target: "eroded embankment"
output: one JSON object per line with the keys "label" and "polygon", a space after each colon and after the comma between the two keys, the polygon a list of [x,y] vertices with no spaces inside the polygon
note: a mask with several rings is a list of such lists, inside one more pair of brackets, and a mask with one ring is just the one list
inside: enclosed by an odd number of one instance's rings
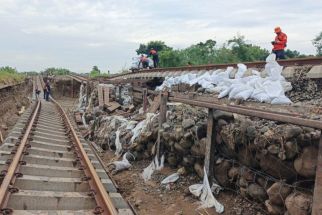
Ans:
{"label": "eroded embankment", "polygon": [[[271,214],[283,214],[287,211],[289,215],[307,214],[311,213],[317,155],[317,150],[320,131],[309,128],[265,120],[253,117],[246,117],[239,115],[216,111],[214,115],[216,130],[216,152],[214,176],[221,186],[233,191],[259,205]],[[155,154],[155,144],[158,138],[159,124],[157,115],[153,114],[144,115],[139,111],[141,104],[131,107],[125,105],[120,107],[118,112],[107,112],[98,107],[98,94],[93,91],[89,111],[85,113],[85,121],[89,125],[86,131],[87,137],[106,150],[116,150],[118,155],[128,151],[133,155],[136,161],[129,160],[131,163],[141,160],[152,160]],[[184,175],[195,174],[202,178],[207,128],[207,109],[199,108],[181,104],[168,103],[167,121],[162,124],[161,142],[165,144],[165,165],[175,169],[184,169]],[[305,113],[307,118],[319,119],[319,109],[315,112],[313,107],[319,107],[319,102],[321,98],[321,79],[306,79],[307,67],[299,67],[295,75],[289,79],[294,88],[286,94],[295,104],[279,107],[285,111],[290,109]],[[211,95],[200,86],[185,87],[181,85],[173,87],[172,91],[178,91],[182,93],[195,92],[199,95]],[[231,100],[230,103],[237,104],[241,101]],[[256,212],[243,214],[256,214]]]}
{"label": "eroded embankment", "polygon": [[32,84],[31,80],[27,79],[24,83],[4,88],[0,90],[0,126],[0,130],[2,135],[4,139],[8,133],[8,132],[18,119],[20,114],[28,107],[31,101]]}

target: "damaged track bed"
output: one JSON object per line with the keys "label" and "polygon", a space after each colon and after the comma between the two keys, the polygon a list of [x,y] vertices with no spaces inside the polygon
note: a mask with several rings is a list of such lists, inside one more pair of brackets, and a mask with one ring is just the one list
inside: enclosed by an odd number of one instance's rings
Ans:
{"label": "damaged track bed", "polygon": [[[0,168],[2,177],[2,181],[0,189],[0,214],[132,214],[133,213],[126,201],[121,196],[105,171],[102,165],[89,145],[81,138],[79,138],[66,114],[58,103],[53,98],[51,102],[37,100],[33,106],[25,112],[5,141],[5,142],[0,148]],[[40,79],[33,81],[40,86]]]}

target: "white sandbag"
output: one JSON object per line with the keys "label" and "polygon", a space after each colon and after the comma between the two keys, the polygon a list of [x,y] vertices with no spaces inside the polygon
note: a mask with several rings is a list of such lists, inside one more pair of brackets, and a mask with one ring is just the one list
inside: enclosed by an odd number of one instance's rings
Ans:
{"label": "white sandbag", "polygon": [[142,179],[143,177],[144,181],[146,181],[150,180],[152,175],[155,170],[161,170],[164,166],[164,155],[162,155],[160,162],[160,164],[156,155],[155,157],[149,165],[149,166],[145,168],[142,174]]}
{"label": "white sandbag", "polygon": [[204,169],[204,175],[203,184],[197,184],[189,186],[189,190],[192,194],[200,199],[202,203],[200,207],[198,208],[208,208],[215,207],[217,213],[223,213],[224,211],[224,206],[218,202],[214,196],[213,196],[209,183],[207,174],[205,168]]}
{"label": "white sandbag", "polygon": [[164,184],[172,183],[176,182],[179,178],[179,173],[175,172],[177,173],[174,173],[168,176],[160,182],[162,183],[161,184],[165,185]]}
{"label": "white sandbag", "polygon": [[253,88],[249,88],[249,89],[244,90],[235,95],[234,99],[238,99],[247,100],[252,94],[254,90]]}
{"label": "white sandbag", "polygon": [[122,160],[120,161],[115,161],[108,165],[113,165],[115,166],[115,170],[113,171],[117,171],[116,172],[124,170],[130,168],[132,166],[129,162],[126,157],[128,153],[128,152],[124,154]]}
{"label": "white sandbag", "polygon": [[251,99],[257,101],[269,103],[275,99],[275,104],[279,104],[282,103],[287,104],[291,101],[285,99],[285,92],[286,92],[292,89],[291,83],[286,81],[284,77],[281,74],[283,67],[279,65],[275,59],[275,54],[271,54],[266,59],[265,70],[268,76],[266,78],[262,78],[257,70],[252,70],[252,76],[243,77],[248,68],[243,64],[238,64],[238,70],[235,76],[235,79],[230,79],[230,74],[233,70],[233,67],[227,67],[226,71],[220,70],[210,71],[206,72],[201,75],[193,74],[187,74],[175,77],[166,77],[165,80],[161,86],[157,88],[159,90],[170,89],[173,84],[184,83],[192,85],[198,84],[208,92],[212,93],[215,92],[219,93],[218,98],[222,98],[227,96],[231,99],[239,99],[246,100]]}
{"label": "white sandbag", "polygon": [[290,104],[292,103],[290,99],[285,96],[281,96],[281,97],[274,98],[271,102],[271,104]]}
{"label": "white sandbag", "polygon": [[256,71],[257,70],[252,70],[252,74],[256,76],[260,76],[261,75],[260,72]]}
{"label": "white sandbag", "polygon": [[243,77],[245,72],[247,71],[247,66],[243,64],[237,64],[238,69],[236,74],[235,75],[235,79],[239,79]]}

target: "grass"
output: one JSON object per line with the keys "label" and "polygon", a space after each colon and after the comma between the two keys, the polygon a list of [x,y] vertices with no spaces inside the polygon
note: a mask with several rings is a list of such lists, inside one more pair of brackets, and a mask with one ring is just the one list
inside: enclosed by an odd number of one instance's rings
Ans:
{"label": "grass", "polygon": [[0,85],[9,85],[18,83],[23,81],[25,77],[24,75],[17,72],[16,70],[9,67],[1,67],[0,70]]}

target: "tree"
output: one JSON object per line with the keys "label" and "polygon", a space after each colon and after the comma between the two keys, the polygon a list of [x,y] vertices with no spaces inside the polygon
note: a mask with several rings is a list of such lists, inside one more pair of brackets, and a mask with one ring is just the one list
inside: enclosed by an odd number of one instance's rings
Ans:
{"label": "tree", "polygon": [[285,51],[285,55],[289,58],[302,58],[307,56],[303,54],[302,54],[296,50],[292,50],[288,49]]}
{"label": "tree", "polygon": [[101,72],[98,68],[97,66],[93,66],[93,67],[90,73],[90,77],[94,77],[99,76]]}
{"label": "tree", "polygon": [[160,60],[160,66],[163,67],[172,67],[181,66],[183,65],[183,61],[181,57],[180,56],[180,51],[176,50],[165,50],[161,52],[160,52],[159,56]]}
{"label": "tree", "polygon": [[143,54],[149,54],[150,49],[152,48],[158,51],[159,52],[166,50],[172,49],[172,48],[166,45],[165,42],[161,41],[151,41],[146,44],[140,44],[139,48],[136,51],[138,55]]}
{"label": "tree", "polygon": [[7,66],[5,67],[0,67],[0,72],[4,72],[12,74],[17,73],[17,70],[14,68]]}
{"label": "tree", "polygon": [[63,68],[58,68],[53,67],[45,69],[42,73],[45,75],[66,75],[70,74],[70,70]]}
{"label": "tree", "polygon": [[269,55],[269,51],[265,49],[263,49],[258,46],[252,44],[246,43],[245,38],[244,36],[238,35],[232,39],[228,40],[228,45],[229,45],[233,46],[231,48],[234,54],[236,54],[239,60],[243,62],[248,61],[252,61],[265,60],[268,55]]}
{"label": "tree", "polygon": [[314,38],[312,42],[315,48],[316,48],[316,52],[317,56],[322,56],[322,32],[320,32],[320,34],[316,36],[315,40]]}

